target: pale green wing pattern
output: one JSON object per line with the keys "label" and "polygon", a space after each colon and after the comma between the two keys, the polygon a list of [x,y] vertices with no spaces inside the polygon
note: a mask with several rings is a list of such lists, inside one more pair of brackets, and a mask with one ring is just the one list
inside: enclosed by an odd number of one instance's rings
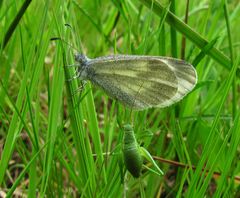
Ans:
{"label": "pale green wing pattern", "polygon": [[139,56],[118,55],[114,56],[109,56],[93,59],[88,62],[87,74],[87,78],[92,82],[103,89],[107,94],[133,109],[144,109],[152,107],[166,107],[182,99],[186,94],[192,90],[196,83],[197,77],[195,69],[189,64],[184,61],[170,58],[153,56]]}

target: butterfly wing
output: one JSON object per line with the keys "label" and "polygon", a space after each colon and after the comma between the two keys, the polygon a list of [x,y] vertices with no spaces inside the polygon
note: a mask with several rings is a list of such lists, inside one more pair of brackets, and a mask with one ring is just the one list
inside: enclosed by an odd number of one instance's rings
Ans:
{"label": "butterfly wing", "polygon": [[184,61],[170,58],[149,56],[131,56],[117,55],[115,56],[110,56],[93,59],[89,61],[86,73],[87,73],[87,78],[92,82],[103,89],[107,94],[133,109],[144,109],[154,107],[166,107],[182,99],[186,94],[192,90],[196,83],[197,77],[195,70],[192,66]]}

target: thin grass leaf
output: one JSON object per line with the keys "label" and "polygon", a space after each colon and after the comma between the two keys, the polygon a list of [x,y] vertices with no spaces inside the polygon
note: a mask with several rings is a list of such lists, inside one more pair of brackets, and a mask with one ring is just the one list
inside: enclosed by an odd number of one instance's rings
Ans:
{"label": "thin grass leaf", "polygon": [[[201,35],[197,33],[190,27],[184,23],[179,19],[171,12],[168,12],[167,16],[166,17],[166,21],[170,26],[174,28],[185,36],[201,49],[205,47],[208,43],[208,41],[204,39]],[[230,59],[217,49],[213,47],[207,54],[217,61],[219,63],[226,68],[230,70],[231,68],[231,63]],[[150,9],[152,8],[153,12],[158,15],[160,16],[161,14],[164,10],[165,9],[159,2],[150,0],[139,0],[144,4]],[[152,3],[153,1],[153,5],[152,7]]]}

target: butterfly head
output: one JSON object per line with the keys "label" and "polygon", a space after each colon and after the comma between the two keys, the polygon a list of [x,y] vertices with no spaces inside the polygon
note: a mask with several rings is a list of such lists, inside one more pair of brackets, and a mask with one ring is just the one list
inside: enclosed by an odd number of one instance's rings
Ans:
{"label": "butterfly head", "polygon": [[86,56],[83,54],[77,53],[79,54],[75,54],[75,60],[78,64],[77,63],[78,71],[78,77],[81,77],[82,79],[86,79],[88,75],[87,76],[87,71],[86,71],[88,64],[88,63],[90,59]]}
{"label": "butterfly head", "polygon": [[79,54],[75,54],[75,61],[79,63],[80,66],[85,66],[87,63],[89,59],[87,58],[88,57],[82,54],[78,53]]}

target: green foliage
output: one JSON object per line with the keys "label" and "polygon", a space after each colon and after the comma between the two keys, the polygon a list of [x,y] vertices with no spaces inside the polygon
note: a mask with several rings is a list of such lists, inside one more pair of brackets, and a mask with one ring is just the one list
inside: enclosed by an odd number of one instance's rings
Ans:
{"label": "green foliage", "polygon": [[[235,177],[240,171],[238,160],[239,150],[239,95],[238,91],[239,81],[239,39],[240,5],[238,0],[227,1],[221,0],[189,1],[188,24],[184,22],[187,1],[116,0],[31,1],[27,0],[15,1],[0,1],[0,141],[0,189],[10,197],[20,195],[34,197],[155,197],[163,196],[176,197],[239,197],[239,185]],[[105,55],[116,54],[162,55],[180,58],[180,50],[186,61],[194,64],[198,73],[198,84],[194,91],[177,104],[164,109],[151,109],[138,112],[129,110],[117,102],[112,100],[103,92],[89,83],[79,91],[81,84],[78,79],[72,79],[75,74],[75,67],[64,67],[74,63],[75,49],[91,58]],[[132,177],[128,177],[123,186],[119,169],[119,157],[116,145],[123,139],[118,123],[133,123],[136,136],[140,145],[145,147],[152,155],[181,162],[185,167],[164,163],[156,163],[164,172],[163,178],[149,171],[143,172],[140,182]],[[50,41],[54,37],[61,37],[64,41]],[[181,40],[186,36],[186,46]],[[149,131],[148,136],[143,135],[143,131]],[[215,172],[221,173],[217,178]]]}

